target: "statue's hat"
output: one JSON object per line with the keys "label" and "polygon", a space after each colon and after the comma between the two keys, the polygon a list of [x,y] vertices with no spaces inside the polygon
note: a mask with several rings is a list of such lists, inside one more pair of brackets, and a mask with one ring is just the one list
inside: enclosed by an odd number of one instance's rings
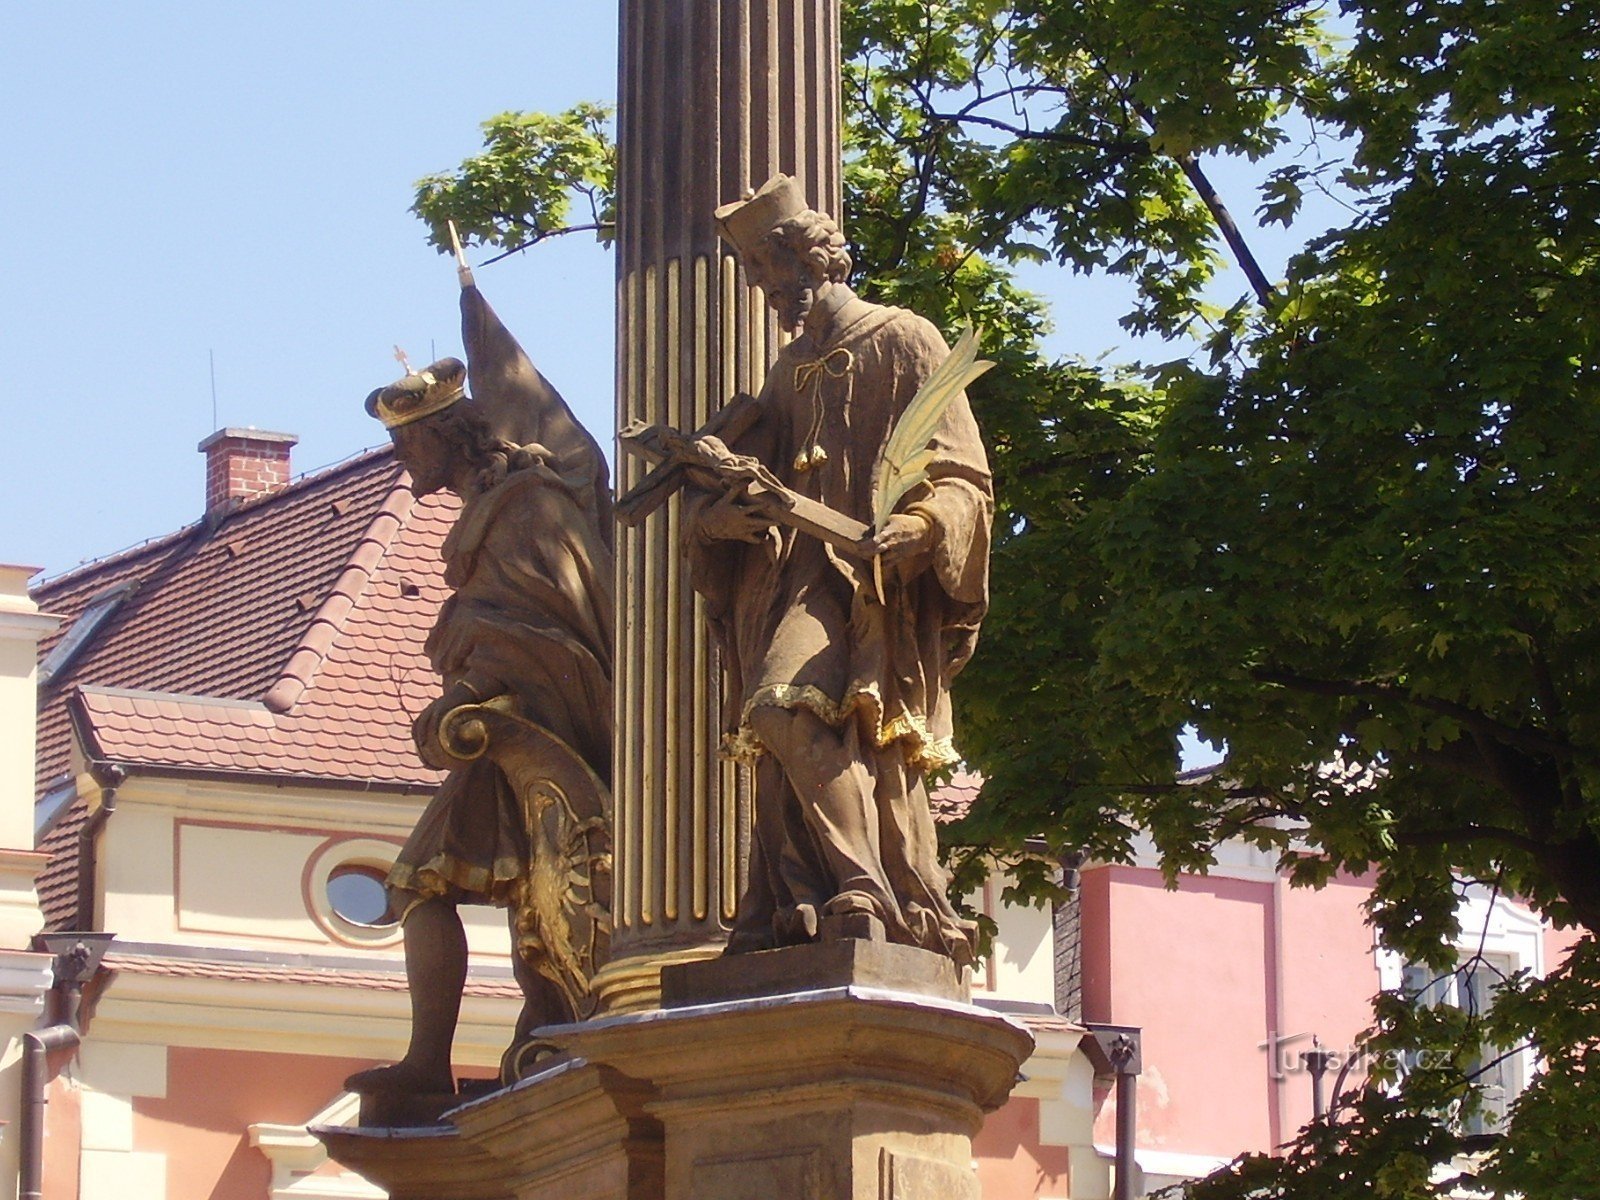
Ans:
{"label": "statue's hat", "polygon": [[761,188],[744,199],[718,207],[713,214],[719,233],[742,254],[753,248],[761,237],[783,221],[806,211],[809,207],[797,181],[789,175],[779,174],[769,179]]}
{"label": "statue's hat", "polygon": [[391,430],[439,412],[453,405],[463,397],[467,371],[464,364],[456,358],[445,358],[434,363],[420,372],[410,372],[401,380],[372,392],[365,402],[366,410]]}

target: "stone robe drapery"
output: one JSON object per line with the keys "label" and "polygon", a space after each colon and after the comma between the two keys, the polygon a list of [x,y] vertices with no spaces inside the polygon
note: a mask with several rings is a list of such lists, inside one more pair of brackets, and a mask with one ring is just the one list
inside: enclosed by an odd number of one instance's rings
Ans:
{"label": "stone robe drapery", "polygon": [[[957,919],[944,893],[948,876],[939,863],[923,774],[954,761],[949,684],[973,651],[986,603],[992,492],[986,456],[965,395],[952,402],[935,434],[928,482],[908,494],[898,508],[927,518],[934,534],[932,548],[885,572],[885,601],[877,601],[870,564],[806,535],[780,527],[762,544],[696,540],[689,548],[695,586],[703,594],[725,665],[726,745],[732,754],[757,764],[757,834],[752,854],[750,890],[740,908],[739,929],[757,940],[774,912],[809,903],[819,909],[839,892],[838,852],[852,861],[875,858],[889,896],[876,898],[891,938],[971,961],[971,930]],[[894,425],[948,349],[933,324],[903,309],[874,306],[816,342],[808,333],[782,350],[758,399],[760,417],[732,449],[755,456],[792,489],[870,526],[875,482]],[[807,709],[836,730],[861,765],[864,800],[875,821],[862,845],[829,845],[846,834],[810,811],[752,729],[749,714],[761,705]],[[821,464],[801,471],[795,457],[815,444],[825,457]]]}
{"label": "stone robe drapery", "polygon": [[[562,475],[543,465],[512,472],[502,483],[468,501],[443,546],[447,583],[452,587],[425,648],[446,689],[462,681],[483,698],[509,693],[517,698],[520,714],[559,737],[603,780],[609,780],[612,733],[611,668],[614,612],[611,557],[593,508],[594,480],[570,463]],[[530,836],[515,793],[488,756],[451,771],[422,815],[390,873],[389,886],[418,895],[507,904],[512,884],[527,872]]]}

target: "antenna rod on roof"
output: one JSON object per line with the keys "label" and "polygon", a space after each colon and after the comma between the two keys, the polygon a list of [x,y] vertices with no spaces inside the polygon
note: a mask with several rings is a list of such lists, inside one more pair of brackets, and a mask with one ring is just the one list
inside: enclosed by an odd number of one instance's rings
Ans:
{"label": "antenna rod on roof", "polygon": [[471,269],[467,263],[455,224],[453,220],[446,220],[458,266],[458,278],[463,289],[473,286],[474,281]]}
{"label": "antenna rod on roof", "polygon": [[212,414],[211,427],[213,431],[218,428],[216,378],[215,377],[215,358],[214,349],[209,349],[208,353],[210,366],[210,379]]}

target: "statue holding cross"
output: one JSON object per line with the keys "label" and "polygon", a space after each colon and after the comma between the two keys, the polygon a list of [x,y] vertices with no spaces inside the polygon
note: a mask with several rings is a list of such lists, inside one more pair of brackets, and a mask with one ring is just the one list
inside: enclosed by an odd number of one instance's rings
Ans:
{"label": "statue holding cross", "polygon": [[953,355],[931,323],[905,310],[866,302],[846,282],[852,262],[835,222],[808,206],[793,179],[779,175],[745,200],[718,209],[718,227],[795,340],[782,349],[758,397],[738,397],[695,436],[657,426],[624,430],[624,447],[662,464],[618,504],[619,518],[638,522],[675,487],[687,485],[687,550],[695,589],[704,597],[724,666],[724,749],[755,767],[755,825],[749,876],[727,952],[738,953],[838,936],[878,937],[935,951],[965,965],[974,959],[973,932],[947,900],[925,785],[926,772],[954,763],[949,687],[972,653],[986,605],[992,490],[984,448],[962,388],[988,365],[974,362],[970,334]]}

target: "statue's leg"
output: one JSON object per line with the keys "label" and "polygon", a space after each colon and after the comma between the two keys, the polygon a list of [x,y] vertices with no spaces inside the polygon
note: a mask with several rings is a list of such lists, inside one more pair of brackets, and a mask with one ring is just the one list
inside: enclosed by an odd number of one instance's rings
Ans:
{"label": "statue's leg", "polygon": [[726,952],[736,954],[814,938],[821,909],[831,895],[828,874],[819,862],[780,762],[770,753],[760,757],[755,768],[754,822],[747,888],[740,901],[736,923]]}
{"label": "statue's leg", "polygon": [[[873,910],[892,930],[902,927],[898,902],[883,870],[873,775],[854,748],[850,725],[842,734],[807,709],[759,706],[750,713],[751,727],[783,769],[793,793],[798,829],[791,831],[785,853],[796,855],[794,867],[803,877],[820,869],[827,877],[823,904],[844,901],[847,910]],[[818,866],[808,868],[807,859],[814,859]]]}
{"label": "statue's leg", "polygon": [[463,926],[455,904],[435,897],[412,906],[404,920],[404,950],[412,1016],[410,1044],[400,1063],[356,1073],[345,1082],[350,1091],[399,1091],[415,1093],[451,1092],[455,1089],[450,1057],[467,970],[467,945]]}

